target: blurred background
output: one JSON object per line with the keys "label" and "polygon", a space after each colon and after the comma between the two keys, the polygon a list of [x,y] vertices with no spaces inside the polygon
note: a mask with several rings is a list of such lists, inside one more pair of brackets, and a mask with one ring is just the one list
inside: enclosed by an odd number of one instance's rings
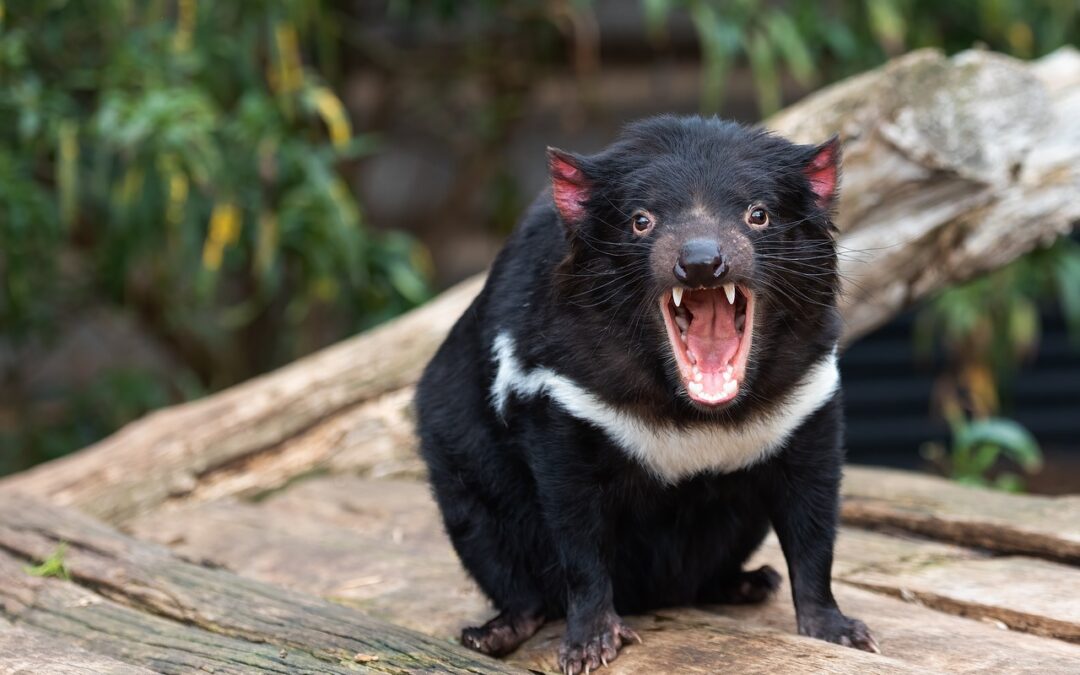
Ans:
{"label": "blurred background", "polygon": [[[79,449],[157,407],[192,399],[257,375],[397,315],[486,266],[546,178],[543,148],[551,144],[586,153],[602,148],[628,120],[661,112],[708,113],[754,123],[815,89],[915,48],[936,47],[951,53],[977,46],[1031,59],[1080,41],[1080,4],[1075,0],[734,0],[430,0],[264,0],[231,3],[191,0],[0,0],[0,476]],[[964,481],[1045,492],[1080,491],[1080,246],[1074,234],[992,275],[946,292],[860,341],[843,358],[852,460],[934,470]]]}

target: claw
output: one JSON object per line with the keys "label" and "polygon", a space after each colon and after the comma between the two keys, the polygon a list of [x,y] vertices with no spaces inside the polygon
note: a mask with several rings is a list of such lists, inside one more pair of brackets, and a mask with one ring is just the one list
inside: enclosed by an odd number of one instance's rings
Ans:
{"label": "claw", "polygon": [[880,647],[876,639],[872,634],[867,634],[868,641],[868,645],[871,649],[869,650],[876,654],[882,654]]}

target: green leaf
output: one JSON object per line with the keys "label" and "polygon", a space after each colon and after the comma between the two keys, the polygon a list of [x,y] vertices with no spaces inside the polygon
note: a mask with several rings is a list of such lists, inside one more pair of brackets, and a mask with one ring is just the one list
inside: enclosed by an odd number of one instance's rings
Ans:
{"label": "green leaf", "polygon": [[973,421],[961,428],[954,442],[954,447],[978,448],[985,445],[992,445],[999,449],[1001,453],[1017,462],[1025,471],[1034,472],[1041,468],[1042,456],[1040,446],[1032,435],[1016,421],[1004,418],[987,418]]}
{"label": "green leaf", "polygon": [[751,69],[753,73],[758,96],[759,107],[763,116],[767,116],[779,110],[781,95],[779,76],[777,70],[772,46],[765,35],[756,31],[751,37],[747,46]]}
{"label": "green leaf", "polygon": [[773,11],[768,16],[765,23],[767,32],[774,47],[780,52],[791,72],[793,78],[801,85],[808,86],[812,83],[815,77],[815,64],[808,47],[795,23],[788,14],[782,11]]}
{"label": "green leaf", "polygon": [[67,546],[66,542],[61,542],[52,553],[39,564],[34,566],[28,566],[24,568],[26,573],[36,577],[52,577],[67,580],[71,578],[64,559],[67,552]]}

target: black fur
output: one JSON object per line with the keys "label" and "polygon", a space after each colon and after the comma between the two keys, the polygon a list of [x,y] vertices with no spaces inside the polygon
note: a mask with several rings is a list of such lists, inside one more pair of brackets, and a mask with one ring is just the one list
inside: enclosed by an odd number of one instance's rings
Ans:
{"label": "black fur", "polygon": [[[764,600],[780,580],[770,568],[745,573],[741,567],[773,525],[787,558],[800,633],[876,651],[865,625],[841,615],[829,588],[842,458],[842,417],[839,393],[808,417],[778,452],[763,461],[732,473],[701,472],[671,485],[656,478],[600,430],[576,418],[547,397],[510,397],[501,417],[489,398],[497,367],[491,351],[497,333],[513,335],[519,359],[526,368],[546,367],[566,376],[608,403],[654,423],[680,426],[732,424],[767,413],[811,367],[834,349],[838,336],[836,257],[829,211],[832,195],[816,195],[805,168],[828,146],[798,146],[775,136],[716,119],[661,117],[631,125],[614,145],[592,157],[555,154],[580,169],[586,185],[583,215],[557,209],[550,191],[540,196],[496,260],[484,290],[457,323],[423,375],[417,397],[422,452],[447,530],[463,563],[500,612],[495,620],[462,635],[466,645],[496,655],[510,652],[549,618],[568,617],[560,664],[570,674],[601,665],[634,635],[617,616],[664,606]],[[759,305],[752,354],[738,398],[726,406],[708,407],[690,401],[675,369],[658,302],[673,284],[670,261],[683,241],[703,233],[716,238],[727,259],[727,277],[751,288]],[[640,208],[656,216],[656,228],[646,236],[635,236],[629,216]],[[771,222],[761,231],[748,226],[744,214],[752,203],[767,204]]]}

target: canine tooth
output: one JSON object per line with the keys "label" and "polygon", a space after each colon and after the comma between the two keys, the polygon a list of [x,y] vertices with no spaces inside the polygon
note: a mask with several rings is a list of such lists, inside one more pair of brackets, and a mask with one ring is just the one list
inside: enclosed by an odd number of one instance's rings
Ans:
{"label": "canine tooth", "polygon": [[671,293],[672,291],[672,299],[675,306],[680,307],[684,288],[680,287],[673,287]]}
{"label": "canine tooth", "polygon": [[724,284],[723,287],[725,293],[730,304],[734,304],[735,300],[735,287],[734,283],[729,282]]}
{"label": "canine tooth", "polygon": [[681,315],[676,315],[675,321],[680,330],[684,332],[688,329],[689,324],[689,320],[685,316]]}

